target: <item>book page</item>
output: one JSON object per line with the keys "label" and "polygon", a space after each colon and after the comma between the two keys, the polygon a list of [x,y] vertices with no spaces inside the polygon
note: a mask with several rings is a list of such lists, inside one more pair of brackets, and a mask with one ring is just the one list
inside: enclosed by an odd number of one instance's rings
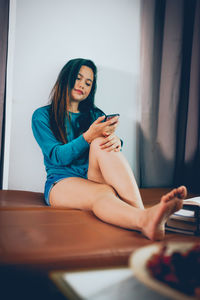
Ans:
{"label": "book page", "polygon": [[188,217],[194,217],[195,212],[191,210],[182,209],[178,210],[178,211],[174,213],[174,215]]}
{"label": "book page", "polygon": [[186,199],[183,200],[183,204],[193,204],[199,206],[200,206],[200,196],[197,196],[199,197],[195,197]]}

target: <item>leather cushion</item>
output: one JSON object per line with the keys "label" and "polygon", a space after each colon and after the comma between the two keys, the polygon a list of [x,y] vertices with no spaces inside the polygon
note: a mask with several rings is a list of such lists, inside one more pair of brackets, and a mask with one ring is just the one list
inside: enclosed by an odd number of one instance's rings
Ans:
{"label": "leather cushion", "polygon": [[[45,206],[43,203],[43,195],[39,193],[16,191],[0,191],[0,265],[18,265],[49,270],[56,269],[71,269],[87,267],[94,267],[117,266],[127,265],[130,253],[139,247],[153,243],[136,231],[128,230],[104,223],[95,216],[92,212],[69,209],[57,209]],[[150,206],[159,201],[161,195],[169,189],[140,189],[146,206]],[[184,240],[189,238],[195,240],[199,238],[185,236],[177,234],[167,233],[166,240]]]}

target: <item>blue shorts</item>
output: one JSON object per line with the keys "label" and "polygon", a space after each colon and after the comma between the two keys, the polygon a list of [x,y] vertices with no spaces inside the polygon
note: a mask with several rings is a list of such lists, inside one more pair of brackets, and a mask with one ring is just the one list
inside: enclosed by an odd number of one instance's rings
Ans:
{"label": "blue shorts", "polygon": [[80,174],[69,174],[71,175],[63,174],[58,174],[56,175],[50,175],[47,179],[45,184],[45,188],[44,193],[45,202],[49,207],[50,205],[49,198],[50,192],[54,185],[63,179],[71,177],[76,177],[83,178],[87,179],[87,175],[83,176],[85,175],[81,176]]}

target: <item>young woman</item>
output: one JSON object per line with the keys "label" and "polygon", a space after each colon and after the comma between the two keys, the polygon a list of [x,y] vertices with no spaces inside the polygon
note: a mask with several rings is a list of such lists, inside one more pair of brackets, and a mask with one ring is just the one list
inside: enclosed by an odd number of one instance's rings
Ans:
{"label": "young woman", "polygon": [[47,176],[45,187],[45,203],[53,207],[91,210],[99,218],[104,221],[121,227],[140,231],[148,238],[152,240],[160,240],[164,238],[165,232],[164,228],[167,218],[174,212],[182,207],[182,201],[186,196],[186,188],[182,186],[163,196],[160,203],[148,209],[144,209],[140,193],[130,166],[121,151],[122,141],[114,134],[118,123],[118,116],[105,122],[105,114],[94,105],[94,97],[96,89],[96,66],[91,60],[81,59],[73,59],[66,64],[61,71],[51,93],[51,101],[49,105],[40,108],[35,111],[32,118],[32,127],[34,135],[43,153]]}

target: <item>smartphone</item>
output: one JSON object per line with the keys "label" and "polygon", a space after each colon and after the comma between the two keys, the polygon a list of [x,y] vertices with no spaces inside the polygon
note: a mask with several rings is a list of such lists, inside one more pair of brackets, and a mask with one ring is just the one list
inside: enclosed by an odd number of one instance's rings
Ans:
{"label": "smartphone", "polygon": [[120,114],[116,113],[118,114],[114,114],[106,115],[106,116],[104,120],[105,121],[107,121],[112,118],[118,116],[120,116]]}

